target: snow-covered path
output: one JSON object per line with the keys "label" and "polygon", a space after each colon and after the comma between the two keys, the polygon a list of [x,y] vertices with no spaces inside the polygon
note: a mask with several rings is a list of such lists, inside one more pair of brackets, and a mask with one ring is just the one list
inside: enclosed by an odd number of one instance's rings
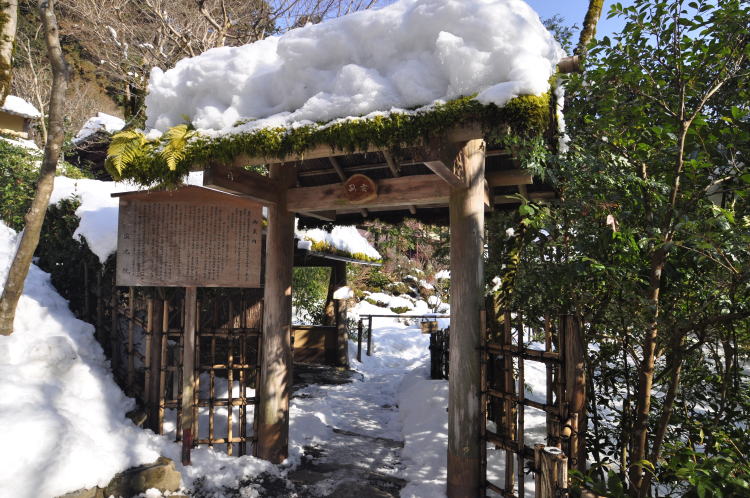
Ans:
{"label": "snow-covered path", "polygon": [[399,490],[403,485],[404,468],[401,463],[401,451],[404,439],[398,405],[399,386],[406,375],[429,359],[429,338],[421,334],[418,328],[405,326],[390,319],[381,319],[381,325],[376,322],[373,332],[374,351],[372,356],[363,355],[363,362],[359,363],[354,357],[356,345],[351,344],[351,366],[355,371],[347,376],[330,374],[330,370],[299,366],[295,375],[297,386],[291,404],[291,422],[292,458],[300,462],[299,467],[287,476],[297,489],[301,486],[312,495],[325,496],[399,496]]}

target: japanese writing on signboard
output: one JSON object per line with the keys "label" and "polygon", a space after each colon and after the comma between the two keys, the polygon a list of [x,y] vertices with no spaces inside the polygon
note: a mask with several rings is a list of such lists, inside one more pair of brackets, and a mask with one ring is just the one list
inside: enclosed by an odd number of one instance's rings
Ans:
{"label": "japanese writing on signboard", "polygon": [[117,262],[117,286],[187,286],[210,287],[260,287],[262,231],[261,206],[207,201],[193,202],[176,196],[170,200],[150,200],[122,197],[120,201]]}
{"label": "japanese writing on signboard", "polygon": [[361,174],[355,174],[346,180],[343,185],[346,198],[352,203],[364,203],[377,198],[377,186],[373,180],[365,175]]}

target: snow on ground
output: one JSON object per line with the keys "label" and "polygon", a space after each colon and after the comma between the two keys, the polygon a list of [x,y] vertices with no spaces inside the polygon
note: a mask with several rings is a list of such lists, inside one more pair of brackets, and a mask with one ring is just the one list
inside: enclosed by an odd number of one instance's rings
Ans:
{"label": "snow on ground", "polygon": [[[209,488],[219,489],[222,485],[235,486],[245,477],[265,472],[278,473],[278,468],[252,457],[228,457],[206,448],[193,451],[193,466],[185,468],[180,465],[180,446],[163,437],[135,427],[124,415],[135,405],[132,400],[125,397],[115,383],[101,349],[93,336],[93,326],[76,319],[68,308],[67,303],[52,287],[49,275],[32,265],[17,310],[13,335],[0,337],[0,493],[0,498],[26,498],[53,497],[82,488],[107,484],[115,473],[136,465],[153,462],[160,454],[173,459],[187,487],[199,476],[205,476]],[[0,282],[4,282],[19,236],[0,221]]]}
{"label": "snow on ground", "polygon": [[[165,72],[158,68],[152,70],[146,102],[148,111],[147,127],[161,131],[189,120],[203,133],[218,135],[228,132],[244,132],[267,127],[289,127],[384,111],[388,112],[427,106],[440,101],[475,94],[481,103],[501,106],[515,96],[541,94],[549,89],[549,79],[564,53],[530,7],[522,0],[400,0],[386,7],[359,12],[318,24],[312,24],[244,46],[215,48],[195,57],[179,61],[174,68]],[[239,120],[247,123],[237,127]]]}
{"label": "snow on ground", "polygon": [[4,104],[0,107],[0,111],[2,111],[32,119],[41,117],[40,111],[31,103],[19,97],[12,95],[7,95]]}
{"label": "snow on ground", "polygon": [[96,116],[89,118],[73,139],[73,143],[79,143],[86,138],[100,131],[104,131],[108,133],[113,133],[122,130],[126,124],[124,120],[120,118],[99,111]]}
{"label": "snow on ground", "polygon": [[[405,444],[401,455],[404,468],[403,477],[409,481],[401,493],[401,498],[421,498],[445,496],[447,477],[448,405],[448,380],[430,380],[429,375],[429,351],[424,356],[421,365],[407,372],[399,388],[398,400]],[[543,402],[546,396],[546,371],[543,364],[526,360],[524,364],[525,371],[526,395],[531,399]],[[545,442],[546,432],[546,417],[544,412],[526,407],[525,412],[525,443],[530,446]],[[504,452],[494,449],[493,445],[488,445],[488,480],[496,484],[503,485],[505,467]],[[530,496],[534,491],[533,479],[527,479],[525,489]],[[531,343],[529,347],[541,349],[539,344]],[[429,336],[424,335],[424,339],[429,346]]]}

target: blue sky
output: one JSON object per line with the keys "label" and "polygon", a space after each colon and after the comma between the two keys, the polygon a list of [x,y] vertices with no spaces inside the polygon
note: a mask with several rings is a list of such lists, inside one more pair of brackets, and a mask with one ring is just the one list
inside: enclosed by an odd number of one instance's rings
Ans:
{"label": "blue sky", "polygon": [[[542,19],[547,19],[557,14],[563,17],[567,25],[577,24],[580,29],[589,4],[589,0],[525,0],[529,5],[537,11]],[[597,26],[597,38],[617,32],[623,24],[619,19],[608,20],[606,17],[611,5],[617,0],[605,0],[601,18]],[[625,5],[632,3],[626,0],[618,0]],[[578,41],[576,37],[574,44]]]}

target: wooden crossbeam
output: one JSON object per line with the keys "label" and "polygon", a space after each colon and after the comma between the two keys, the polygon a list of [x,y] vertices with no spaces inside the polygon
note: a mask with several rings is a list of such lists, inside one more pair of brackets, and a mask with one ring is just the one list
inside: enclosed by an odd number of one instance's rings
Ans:
{"label": "wooden crossbeam", "polygon": [[[416,175],[403,177],[377,180],[378,192],[378,197],[367,203],[367,207],[396,207],[412,205],[437,204],[447,204],[450,188],[443,180],[434,175]],[[340,184],[330,184],[321,186],[292,188],[287,191],[287,203],[289,211],[300,212],[323,211],[354,207],[348,200]]]}
{"label": "wooden crossbeam", "polygon": [[[446,205],[452,186],[436,175],[415,175],[376,180],[378,187],[378,197],[366,204],[366,208],[379,208],[430,205]],[[351,204],[345,196],[339,183],[319,186],[291,188],[288,192],[288,205],[290,210],[297,212],[312,213],[324,211],[337,211],[351,209],[360,210],[362,206]],[[488,183],[490,187],[532,183],[532,176],[522,170],[508,170],[488,173]],[[510,203],[518,201],[506,196],[494,196],[494,203]],[[547,193],[532,195],[531,199],[540,199],[549,198]]]}
{"label": "wooden crossbeam", "polygon": [[216,163],[210,165],[204,169],[203,185],[214,189],[243,195],[262,204],[275,205],[279,203],[281,188],[278,183],[266,177],[253,172],[238,168]]}
{"label": "wooden crossbeam", "polygon": [[485,177],[490,187],[509,186],[524,185],[533,184],[533,176],[525,170],[519,169],[511,169],[513,170],[491,171],[486,173]]}

